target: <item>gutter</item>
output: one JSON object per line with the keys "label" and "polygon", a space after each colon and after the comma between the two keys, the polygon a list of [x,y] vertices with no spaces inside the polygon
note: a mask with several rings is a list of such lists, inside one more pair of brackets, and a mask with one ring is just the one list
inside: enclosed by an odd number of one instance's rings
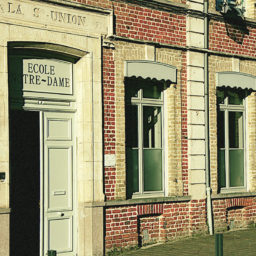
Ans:
{"label": "gutter", "polygon": [[[209,136],[209,89],[208,68],[208,54],[209,53],[205,52],[204,57],[204,70],[205,92],[205,148],[205,165],[206,171],[205,169],[206,175],[205,174],[206,182],[206,188],[207,210],[207,221],[210,235],[213,235],[214,231],[213,230],[213,223],[212,202],[211,196],[210,175],[210,148],[209,141],[210,143]],[[204,44],[206,49],[208,49],[208,40],[209,36],[208,25],[208,1],[206,0],[204,2],[204,13],[206,14],[204,20],[204,30],[205,34],[204,39],[205,40]]]}

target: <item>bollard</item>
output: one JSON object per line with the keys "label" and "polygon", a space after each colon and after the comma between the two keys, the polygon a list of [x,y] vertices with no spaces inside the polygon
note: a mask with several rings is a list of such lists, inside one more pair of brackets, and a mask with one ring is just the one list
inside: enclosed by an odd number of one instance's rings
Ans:
{"label": "bollard", "polygon": [[47,255],[50,256],[57,256],[57,252],[54,250],[48,250]]}
{"label": "bollard", "polygon": [[215,234],[215,256],[223,256],[223,234]]}

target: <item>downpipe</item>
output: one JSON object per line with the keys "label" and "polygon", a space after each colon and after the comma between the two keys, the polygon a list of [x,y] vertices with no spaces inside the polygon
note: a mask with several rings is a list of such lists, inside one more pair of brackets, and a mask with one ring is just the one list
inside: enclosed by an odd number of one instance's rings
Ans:
{"label": "downpipe", "polygon": [[206,190],[207,210],[207,219],[209,231],[210,235],[213,235],[213,223],[212,202],[211,197],[210,176],[210,155],[209,150],[210,152],[209,146],[210,148],[209,133],[209,95],[208,74],[208,55],[206,52],[204,56],[205,77],[205,145],[206,149],[205,150],[206,154],[205,158],[206,168]]}
{"label": "downpipe", "polygon": [[[211,196],[210,175],[210,151],[209,130],[209,89],[208,68],[208,53],[204,53],[204,70],[205,92],[205,144],[205,150],[206,154],[205,159],[206,166],[205,164],[206,170],[206,189],[207,211],[207,219],[208,227],[210,235],[213,235],[214,232],[213,227],[213,220],[212,203]],[[207,50],[208,48],[208,41],[209,37],[208,24],[208,1],[206,0],[204,2],[204,35],[204,45]]]}

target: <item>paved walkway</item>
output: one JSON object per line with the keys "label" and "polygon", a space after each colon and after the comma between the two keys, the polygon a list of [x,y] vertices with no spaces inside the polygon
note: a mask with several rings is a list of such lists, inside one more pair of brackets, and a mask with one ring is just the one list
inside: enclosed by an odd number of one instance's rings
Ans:
{"label": "paved walkway", "polygon": [[[124,253],[118,255],[131,256],[170,256],[193,256],[198,256],[196,255],[205,256],[215,256],[215,240],[214,236],[202,236],[200,237],[196,237],[185,239],[178,241],[174,242],[170,242],[163,244],[151,247],[135,250]],[[224,233],[223,238],[223,244],[224,252],[223,256],[231,255],[234,256],[256,256],[256,229],[250,229],[248,230],[232,231]]]}

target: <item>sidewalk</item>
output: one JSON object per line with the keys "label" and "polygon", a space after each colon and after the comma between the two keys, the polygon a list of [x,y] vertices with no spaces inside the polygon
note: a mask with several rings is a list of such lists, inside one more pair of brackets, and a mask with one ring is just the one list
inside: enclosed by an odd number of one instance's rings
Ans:
{"label": "sidewalk", "polygon": [[[178,256],[182,255],[187,256],[195,256],[200,255],[202,256],[215,255],[215,240],[214,236],[204,236],[185,239],[174,242],[170,242],[163,244],[135,250],[119,254],[126,256],[163,256]],[[230,255],[239,256],[256,256],[256,229],[251,229],[247,230],[243,230],[226,232],[223,236],[223,240],[224,256]]]}

